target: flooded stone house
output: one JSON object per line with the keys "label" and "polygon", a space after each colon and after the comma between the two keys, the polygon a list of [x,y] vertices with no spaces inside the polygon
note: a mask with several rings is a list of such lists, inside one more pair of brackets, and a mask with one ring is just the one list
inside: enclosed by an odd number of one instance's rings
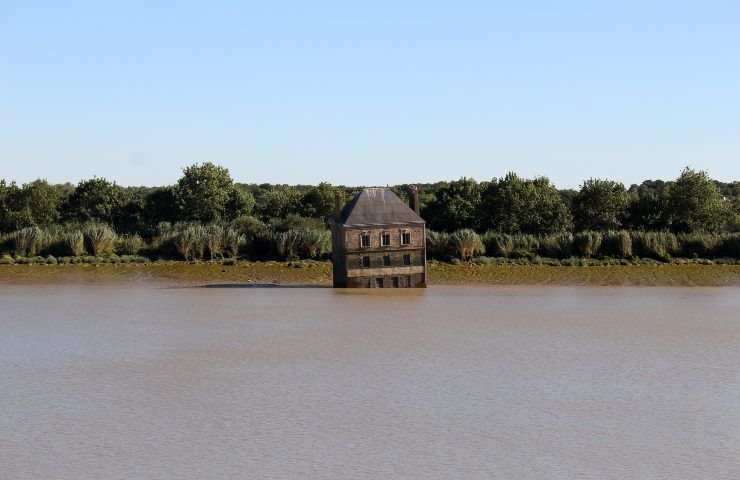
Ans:
{"label": "flooded stone house", "polygon": [[426,237],[425,222],[419,215],[419,196],[417,187],[410,187],[410,205],[405,204],[390,188],[375,187],[364,189],[344,206],[343,194],[336,192],[335,212],[331,220],[333,275],[333,287],[397,288],[426,286]]}

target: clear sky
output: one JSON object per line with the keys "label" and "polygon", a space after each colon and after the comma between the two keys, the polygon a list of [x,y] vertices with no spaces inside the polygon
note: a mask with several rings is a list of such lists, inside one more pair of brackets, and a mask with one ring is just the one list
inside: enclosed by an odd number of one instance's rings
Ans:
{"label": "clear sky", "polygon": [[161,185],[176,182],[183,166],[208,160],[227,167],[239,182],[367,184],[378,185],[472,177],[484,181],[512,170],[524,176],[547,175],[561,188],[577,186],[588,177],[616,179],[629,184],[651,178],[674,179],[687,164],[725,181],[740,180],[740,0],[600,1],[263,1],[52,1],[0,0],[0,177],[25,182],[41,176],[57,183],[101,176],[123,185]]}

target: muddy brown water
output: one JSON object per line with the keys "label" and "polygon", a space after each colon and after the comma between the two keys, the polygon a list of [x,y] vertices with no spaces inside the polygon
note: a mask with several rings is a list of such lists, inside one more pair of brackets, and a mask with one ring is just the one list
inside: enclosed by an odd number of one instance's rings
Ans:
{"label": "muddy brown water", "polygon": [[656,479],[740,479],[740,291],[736,288],[463,286],[392,292],[340,291],[327,288],[167,288],[125,285],[7,285],[0,285],[0,479],[515,479]]}

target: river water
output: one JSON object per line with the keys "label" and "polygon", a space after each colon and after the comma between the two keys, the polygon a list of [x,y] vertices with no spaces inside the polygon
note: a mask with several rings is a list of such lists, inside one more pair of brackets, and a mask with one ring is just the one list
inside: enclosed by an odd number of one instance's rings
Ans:
{"label": "river water", "polygon": [[410,291],[341,291],[323,288],[148,288],[140,286],[4,285],[0,287],[0,479],[578,479],[740,479],[740,293],[737,288],[525,287],[439,287]]}

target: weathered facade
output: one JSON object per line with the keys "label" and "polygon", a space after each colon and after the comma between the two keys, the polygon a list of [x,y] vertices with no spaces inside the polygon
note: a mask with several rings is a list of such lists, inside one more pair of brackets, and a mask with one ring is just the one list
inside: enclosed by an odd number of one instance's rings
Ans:
{"label": "weathered facade", "polygon": [[419,201],[417,188],[411,187],[409,207],[388,188],[365,188],[345,206],[341,194],[337,193],[335,213],[331,220],[333,259],[333,283],[335,287],[365,287],[394,288],[426,286],[426,240],[425,221],[418,215]]}

